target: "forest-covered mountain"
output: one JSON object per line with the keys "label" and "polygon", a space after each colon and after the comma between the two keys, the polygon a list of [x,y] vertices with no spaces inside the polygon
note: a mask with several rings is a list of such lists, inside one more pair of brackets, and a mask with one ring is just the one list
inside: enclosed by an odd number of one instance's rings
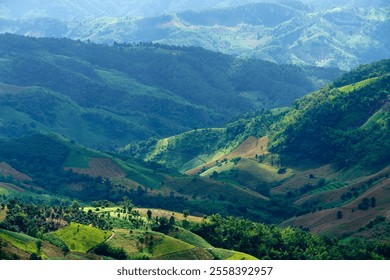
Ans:
{"label": "forest-covered mountain", "polygon": [[323,83],[338,76],[340,71],[336,69],[325,69],[312,67],[282,66],[258,60],[244,60],[194,47],[174,47],[150,44],[105,46],[66,39],[38,39],[8,34],[0,35],[0,95],[1,137],[17,137],[36,132],[57,132],[80,143],[93,147],[113,148],[134,141],[142,140],[152,137],[164,137],[195,128],[216,126],[221,125],[233,116],[250,111],[257,107],[269,108],[290,105],[294,99],[314,90]]}
{"label": "forest-covered mountain", "polygon": [[306,96],[296,101],[293,109],[271,128],[270,138],[272,151],[288,155],[294,155],[296,160],[304,158],[322,162],[337,162],[340,167],[348,167],[356,165],[374,169],[387,166],[390,162],[390,127],[389,104],[390,82],[390,60],[385,60],[373,64],[361,66],[338,79],[328,86],[315,93]]}
{"label": "forest-covered mountain", "polygon": [[[98,17],[91,19],[62,21],[55,16],[49,17],[30,17],[20,20],[5,18],[0,21],[0,31],[40,37],[65,37],[109,44],[127,42],[142,42],[149,41],[172,45],[187,46],[198,46],[229,54],[268,60],[282,64],[288,63],[336,67],[343,69],[351,69],[363,63],[367,63],[386,58],[390,56],[390,43],[386,32],[389,28],[389,3],[385,1],[371,1],[347,1],[340,3],[333,1],[321,1],[321,5],[314,1],[306,1],[307,5],[297,1],[277,1],[253,3],[245,5],[206,10],[194,8],[188,11],[169,12],[155,17],[118,17],[114,16]],[[205,7],[215,7],[210,4]]]}

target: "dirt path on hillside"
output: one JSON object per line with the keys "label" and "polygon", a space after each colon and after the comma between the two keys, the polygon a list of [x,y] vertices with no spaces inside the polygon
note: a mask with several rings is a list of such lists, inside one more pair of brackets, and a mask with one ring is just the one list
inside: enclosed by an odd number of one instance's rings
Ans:
{"label": "dirt path on hillside", "polygon": [[111,236],[105,241],[105,243],[109,242],[115,235],[114,231]]}

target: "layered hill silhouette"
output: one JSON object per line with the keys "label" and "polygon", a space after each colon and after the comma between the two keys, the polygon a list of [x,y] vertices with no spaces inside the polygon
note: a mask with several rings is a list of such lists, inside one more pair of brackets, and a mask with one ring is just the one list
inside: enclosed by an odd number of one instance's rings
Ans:
{"label": "layered hill silhouette", "polygon": [[0,51],[2,55],[2,62],[0,68],[1,129],[0,136],[5,137],[16,137],[38,132],[56,132],[87,146],[108,149],[122,146],[131,141],[138,141],[153,137],[165,137],[195,128],[212,127],[221,125],[236,115],[250,111],[257,107],[269,108],[290,105],[294,99],[314,90],[321,84],[339,75],[340,71],[335,69],[307,68],[292,66],[279,66],[272,63],[256,60],[242,60],[229,56],[191,47],[172,47],[152,44],[107,46],[64,39],[39,39],[6,34],[0,36]]}
{"label": "layered hill silhouette", "polygon": [[[56,13],[49,12],[19,19],[11,14],[0,21],[0,31],[40,37],[64,37],[108,44],[118,43],[151,42],[182,46],[199,46],[208,49],[238,56],[262,59],[282,64],[290,63],[304,65],[336,67],[346,70],[352,69],[363,63],[368,63],[389,57],[390,48],[389,41],[386,31],[389,27],[389,3],[381,0],[375,1],[362,0],[362,1],[301,1],[240,1],[243,5],[237,6],[238,1],[203,1],[200,5],[191,4],[185,1],[174,8],[171,5],[165,13],[150,17],[139,12],[138,17],[119,15],[115,13],[107,17],[107,12],[116,7],[107,8],[106,18],[97,13],[86,19],[73,18],[65,20]],[[159,8],[156,6],[147,8],[151,11]],[[143,1],[144,7],[151,4],[147,1]],[[82,8],[74,12],[76,15]]]}

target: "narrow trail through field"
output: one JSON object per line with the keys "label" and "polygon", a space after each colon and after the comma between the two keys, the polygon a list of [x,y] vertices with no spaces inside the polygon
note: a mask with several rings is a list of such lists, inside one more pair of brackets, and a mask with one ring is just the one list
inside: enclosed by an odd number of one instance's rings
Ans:
{"label": "narrow trail through field", "polygon": [[115,235],[114,231],[111,236],[105,241],[105,243],[109,242]]}

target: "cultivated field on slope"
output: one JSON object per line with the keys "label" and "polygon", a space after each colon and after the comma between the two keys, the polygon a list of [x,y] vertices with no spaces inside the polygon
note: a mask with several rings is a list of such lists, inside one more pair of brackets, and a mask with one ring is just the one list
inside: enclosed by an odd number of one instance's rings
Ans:
{"label": "cultivated field on slope", "polygon": [[[374,220],[378,216],[383,216],[388,220],[390,217],[389,209],[390,201],[390,179],[386,178],[375,183],[366,191],[348,203],[338,207],[323,210],[297,217],[285,222],[284,225],[302,226],[310,229],[312,233],[320,234],[342,236],[353,233],[367,225],[369,222]],[[367,207],[363,207],[364,200],[368,201]],[[371,202],[373,197],[375,202]],[[340,210],[341,214],[337,214]]]}
{"label": "cultivated field on slope", "polygon": [[11,177],[17,180],[22,181],[31,181],[32,179],[32,178],[25,174],[20,172],[12,167],[12,166],[5,162],[0,162],[0,175],[6,177],[10,176]]}
{"label": "cultivated field on slope", "polygon": [[116,229],[112,238],[107,243],[115,247],[122,248],[130,255],[143,255],[155,259],[159,259],[185,252],[195,249],[195,246],[189,244],[158,232],[139,230],[132,230]]}
{"label": "cultivated field on slope", "polygon": [[81,174],[85,174],[94,177],[102,176],[100,177],[104,178],[122,178],[126,176],[126,173],[117,165],[110,159],[108,158],[93,158],[89,160],[88,164],[88,168],[70,168],[75,172]]}
{"label": "cultivated field on slope", "polygon": [[36,243],[37,239],[34,238],[27,235],[10,231],[2,229],[0,229],[0,238],[10,243],[14,246],[28,253],[38,253],[38,251]]}
{"label": "cultivated field on slope", "polygon": [[7,208],[2,209],[1,207],[0,210],[0,223],[5,219],[7,212]]}
{"label": "cultivated field on slope", "polygon": [[191,222],[201,222],[203,219],[203,217],[199,217],[191,215],[189,215],[185,218],[183,213],[161,209],[147,208],[135,208],[143,217],[147,217],[147,212],[149,209],[152,213],[152,217],[165,217],[169,219],[172,216],[174,216],[176,221],[180,221],[187,220]]}
{"label": "cultivated field on slope", "polygon": [[278,186],[272,189],[271,192],[273,194],[286,194],[290,191],[295,191],[307,184],[317,184],[320,179],[325,179],[330,180],[334,179],[337,175],[337,173],[334,169],[332,165],[328,164],[320,167],[311,169],[307,169],[302,171],[294,168],[295,175],[288,179]]}
{"label": "cultivated field on slope", "polygon": [[54,232],[48,234],[60,239],[68,246],[71,251],[76,252],[80,252],[85,253],[92,248],[108,239],[112,235],[112,231],[106,231],[98,229],[93,227],[75,223],[72,222],[71,224],[64,228],[58,230]]}
{"label": "cultivated field on slope", "polygon": [[235,149],[233,151],[226,155],[222,153],[218,153],[212,156],[212,158],[208,160],[206,159],[198,162],[197,166],[191,169],[185,171],[185,174],[192,175],[199,174],[197,173],[202,173],[202,170],[208,169],[216,165],[216,161],[221,162],[225,160],[230,160],[237,157],[246,158],[256,158],[256,156],[263,156],[268,154],[267,145],[268,147],[268,137],[264,137],[258,138],[251,136],[244,141]]}

